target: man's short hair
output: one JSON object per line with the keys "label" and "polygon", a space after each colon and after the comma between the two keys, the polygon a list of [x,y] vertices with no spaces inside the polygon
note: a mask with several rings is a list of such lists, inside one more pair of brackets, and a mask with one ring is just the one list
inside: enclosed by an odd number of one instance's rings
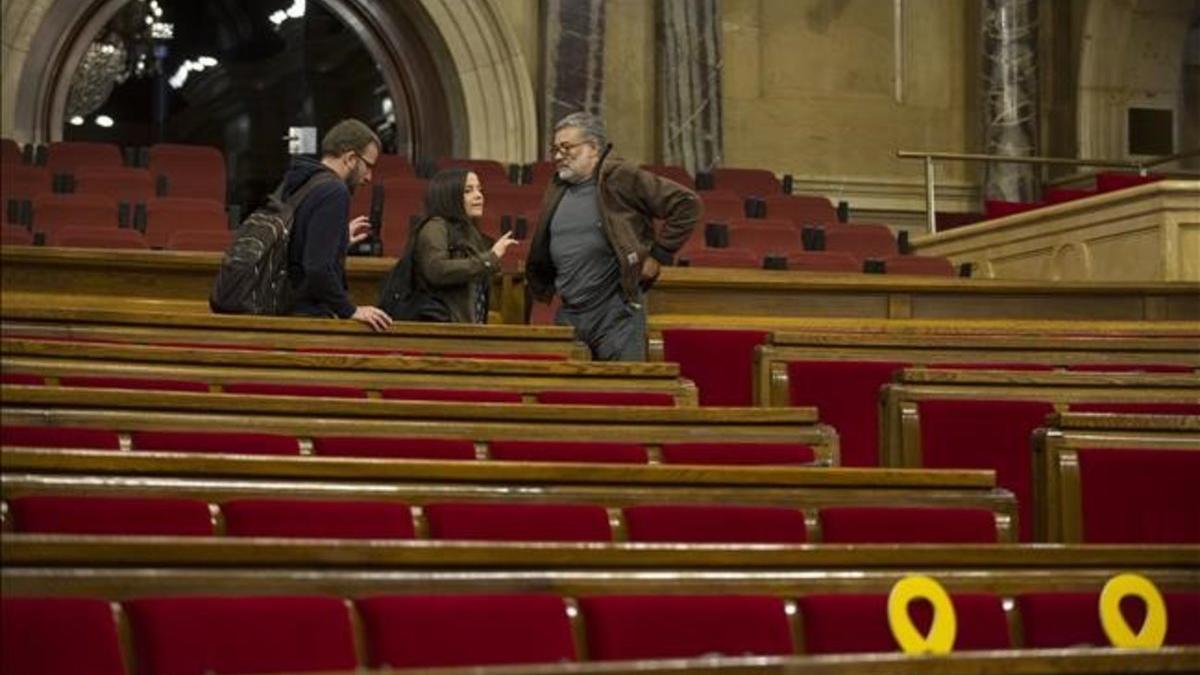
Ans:
{"label": "man's short hair", "polygon": [[375,144],[377,149],[382,153],[382,145],[377,134],[363,122],[355,119],[347,119],[338,123],[328,130],[322,140],[321,147],[322,155],[326,157],[337,157],[351,151],[363,153],[369,144]]}
{"label": "man's short hair", "polygon": [[600,117],[590,113],[581,111],[569,114],[558,121],[554,127],[554,133],[564,128],[570,127],[579,128],[585,141],[593,141],[601,151],[607,146],[607,133],[603,122]]}

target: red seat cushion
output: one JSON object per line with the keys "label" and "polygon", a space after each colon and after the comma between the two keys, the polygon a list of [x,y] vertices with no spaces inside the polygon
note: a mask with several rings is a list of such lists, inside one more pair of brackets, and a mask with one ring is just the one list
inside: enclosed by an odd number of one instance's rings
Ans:
{"label": "red seat cushion", "polygon": [[578,601],[584,616],[590,658],[597,660],[619,660],[696,657],[716,653],[729,656],[758,655],[792,655],[794,648],[783,601],[775,597],[744,595],[664,596],[603,596],[583,597]]}
{"label": "red seat cushion", "polygon": [[487,390],[455,389],[406,388],[387,388],[380,391],[383,399],[419,401],[471,402],[476,403],[522,403],[521,393],[517,392]]}
{"label": "red seat cushion", "polygon": [[132,433],[133,450],[245,454],[266,455],[299,455],[299,443],[295,437],[272,434],[258,433],[187,431],[137,431]]}
{"label": "red seat cushion", "polygon": [[[798,602],[803,619],[805,653],[813,654],[891,652],[899,649],[890,629],[887,614],[887,594],[815,594],[801,597]],[[1007,621],[1000,598],[990,594],[953,594],[951,600],[957,620],[958,629],[953,651],[1008,649],[1011,645]],[[909,615],[917,629],[923,634],[928,634],[933,616],[932,606],[928,602],[919,601],[909,604]]]}
{"label": "red seat cushion", "polygon": [[116,431],[101,429],[5,425],[0,428],[0,441],[4,446],[17,447],[68,448],[120,450],[120,438]]}
{"label": "red seat cushion", "polygon": [[415,535],[412,515],[409,505],[397,502],[305,500],[295,499],[235,499],[222,504],[227,533],[232,536],[269,537],[380,539],[412,539]]}
{"label": "red seat cushion", "polygon": [[986,509],[960,508],[880,507],[827,507],[819,510],[818,516],[821,525],[822,541],[829,543],[997,543],[995,515]]}
{"label": "red seat cushion", "polygon": [[[1021,619],[1025,648],[1064,648],[1084,645],[1107,647],[1110,643],[1103,631],[1099,616],[1099,593],[1077,592],[1037,592],[1018,595],[1016,601]],[[1200,645],[1200,593],[1163,593],[1167,614],[1167,631],[1164,642],[1168,645]],[[1136,631],[1145,620],[1145,605],[1140,599],[1129,597],[1120,602],[1121,611],[1128,625]]]}
{"label": "red seat cushion", "polygon": [[643,505],[627,507],[623,510],[629,541],[642,542],[745,543],[805,543],[807,539],[804,513],[797,509],[774,507],[708,505]]}
{"label": "red seat cushion", "polygon": [[103,599],[83,598],[18,597],[4,596],[0,601],[0,671],[8,675],[59,675],[67,673],[86,673],[90,675],[126,675],[116,624],[110,604]]}
{"label": "red seat cushion", "polygon": [[537,402],[542,404],[565,405],[637,406],[648,406],[671,407],[675,406],[675,399],[672,394],[660,392],[581,391],[543,391],[536,394]]}
{"label": "red seat cushion", "polygon": [[753,404],[752,380],[754,361],[754,347],[764,343],[770,332],[753,330],[663,329],[664,360],[679,363],[681,376],[694,381],[699,391],[699,404],[706,406],[748,406]]}
{"label": "red seat cushion", "polygon": [[612,535],[605,507],[595,505],[565,504],[451,503],[427,504],[424,509],[428,524],[430,537],[436,539],[512,541],[611,541]]}
{"label": "red seat cushion", "polygon": [[368,665],[374,668],[418,668],[573,661],[576,657],[570,624],[563,601],[558,595],[530,593],[507,595],[378,596],[357,601],[368,645]]}
{"label": "red seat cushion", "polygon": [[1135,173],[1125,172],[1099,172],[1096,178],[1097,192],[1106,192],[1133,187],[1162,180],[1164,175],[1150,173],[1144,176]]}
{"label": "red seat cushion", "polygon": [[662,445],[662,459],[665,464],[753,465],[776,464],[812,464],[815,460],[815,454],[811,446],[795,443],[765,443],[667,443]]}
{"label": "red seat cushion", "polygon": [[495,440],[490,445],[490,455],[492,459],[506,461],[613,463],[645,464],[649,461],[645,449],[641,444],[627,443],[552,441],[521,441]]}
{"label": "red seat cushion", "polygon": [[314,454],[320,456],[361,457],[378,457],[398,459],[457,460],[472,460],[476,457],[474,443],[469,440],[459,439],[338,436],[340,437],[318,437],[313,439]]}
{"label": "red seat cushion", "polygon": [[205,393],[209,392],[209,386],[203,382],[183,380],[127,377],[93,376],[63,376],[58,378],[60,385],[66,387],[79,387],[145,390],[172,391]]}
{"label": "red seat cushion", "polygon": [[341,598],[308,596],[279,596],[275,597],[200,597],[138,598],[125,603],[133,632],[139,674],[152,675],[217,672],[237,673],[334,670],[356,668],[357,663],[348,608]]}
{"label": "red seat cushion", "polygon": [[0,383],[14,385],[39,386],[45,384],[45,378],[41,375],[21,373],[4,373],[0,375]]}
{"label": "red seat cushion", "polygon": [[1200,415],[1200,403],[1172,402],[1108,402],[1092,403],[1083,402],[1069,404],[1068,409],[1072,412],[1144,414],[1181,415]]}
{"label": "red seat cushion", "polygon": [[67,534],[142,535],[208,536],[214,534],[208,503],[194,499],[159,497],[59,496],[27,496],[11,499],[9,505],[12,510],[14,529],[19,532]]}
{"label": "red seat cushion", "polygon": [[1043,425],[1047,415],[1053,412],[1052,404],[1038,401],[1002,400],[923,400],[918,402],[923,467],[931,468],[995,469],[998,486],[1013,491],[1018,503],[1020,541],[1031,541],[1035,508],[1033,503],[1030,437],[1034,429]]}
{"label": "red seat cushion", "polygon": [[891,380],[894,373],[910,365],[906,363],[886,361],[788,361],[787,366],[791,406],[817,406],[820,420],[835,427],[840,439],[841,465],[849,467],[871,467],[879,465],[878,433],[878,399],[880,388]]}
{"label": "red seat cushion", "polygon": [[1078,451],[1081,506],[1084,543],[1156,543],[1200,543],[1200,481],[1200,448],[1191,450],[1114,449],[1082,449]]}
{"label": "red seat cushion", "polygon": [[225,393],[238,394],[278,396],[293,396],[339,398],[367,398],[366,390],[358,387],[334,385],[320,385],[249,382],[229,383],[222,387]]}

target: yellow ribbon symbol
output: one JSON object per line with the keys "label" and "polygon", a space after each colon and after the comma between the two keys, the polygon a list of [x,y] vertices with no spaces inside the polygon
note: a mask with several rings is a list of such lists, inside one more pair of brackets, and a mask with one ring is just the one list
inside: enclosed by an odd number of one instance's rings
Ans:
{"label": "yellow ribbon symbol", "polygon": [[[1102,627],[1113,646],[1121,648],[1158,648],[1164,643],[1167,626],[1167,615],[1163,598],[1153,583],[1141,575],[1126,573],[1113,577],[1106,583],[1100,595],[1099,608]],[[1120,609],[1122,599],[1131,595],[1141,598],[1146,605],[1146,618],[1140,630],[1135,634],[1125,619]]]}
{"label": "yellow ribbon symbol", "polygon": [[[955,641],[957,629],[956,616],[950,598],[942,586],[932,578],[921,575],[911,575],[902,579],[893,586],[888,598],[888,620],[893,635],[904,653],[912,655],[929,654],[947,654],[951,652]],[[931,603],[933,610],[932,622],[928,636],[921,635],[908,614],[909,604],[916,599],[924,599]]]}

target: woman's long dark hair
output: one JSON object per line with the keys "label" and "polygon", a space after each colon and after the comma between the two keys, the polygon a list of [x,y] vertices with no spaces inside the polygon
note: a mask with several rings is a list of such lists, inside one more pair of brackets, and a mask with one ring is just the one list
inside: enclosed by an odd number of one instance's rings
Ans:
{"label": "woman's long dark hair", "polygon": [[464,208],[464,195],[466,180],[469,170],[455,167],[439,171],[430,181],[424,199],[426,217],[439,217],[449,222],[465,225],[469,225],[471,221]]}

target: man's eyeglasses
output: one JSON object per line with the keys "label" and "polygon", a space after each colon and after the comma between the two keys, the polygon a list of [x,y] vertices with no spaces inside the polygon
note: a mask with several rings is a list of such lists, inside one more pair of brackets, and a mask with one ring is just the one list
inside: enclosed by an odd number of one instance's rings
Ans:
{"label": "man's eyeglasses", "polygon": [[368,169],[373,171],[375,167],[375,163],[367,160],[362,154],[356,151],[353,151],[355,156],[359,159],[366,165]]}
{"label": "man's eyeglasses", "polygon": [[552,158],[556,156],[560,153],[565,156],[569,156],[574,150],[576,148],[587,143],[587,141],[582,141],[575,143],[565,143],[553,144],[549,146],[549,154]]}

